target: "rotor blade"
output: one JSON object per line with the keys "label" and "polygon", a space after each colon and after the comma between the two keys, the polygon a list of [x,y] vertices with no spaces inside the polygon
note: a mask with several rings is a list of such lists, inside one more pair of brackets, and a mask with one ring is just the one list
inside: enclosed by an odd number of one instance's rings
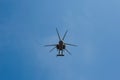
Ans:
{"label": "rotor blade", "polygon": [[56,46],[58,44],[52,44],[48,45],[44,45],[45,47],[52,46]]}
{"label": "rotor blade", "polygon": [[66,48],[65,50],[71,55],[71,54]]}
{"label": "rotor blade", "polygon": [[52,52],[56,47],[54,47],[48,52]]}
{"label": "rotor blade", "polygon": [[56,30],[59,40],[61,40],[57,27]]}
{"label": "rotor blade", "polygon": [[66,31],[62,39],[63,41],[64,39],[65,38],[68,31]]}
{"label": "rotor blade", "polygon": [[77,46],[77,45],[66,43],[65,44],[65,45],[76,46]]}

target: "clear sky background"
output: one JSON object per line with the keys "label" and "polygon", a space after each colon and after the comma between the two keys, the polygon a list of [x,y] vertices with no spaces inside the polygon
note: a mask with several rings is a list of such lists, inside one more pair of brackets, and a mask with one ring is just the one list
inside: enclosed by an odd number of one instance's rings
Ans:
{"label": "clear sky background", "polygon": [[[120,80],[120,0],[0,0],[0,80]],[[43,47],[42,45],[46,44],[57,43],[58,39],[55,29],[58,28],[61,35],[63,35],[66,30],[68,30],[68,33],[65,39],[65,42],[76,44],[79,46],[77,47],[67,47],[72,54],[72,55],[65,53],[65,57],[56,57],[57,51],[55,50],[49,54],[49,50],[53,47]]]}

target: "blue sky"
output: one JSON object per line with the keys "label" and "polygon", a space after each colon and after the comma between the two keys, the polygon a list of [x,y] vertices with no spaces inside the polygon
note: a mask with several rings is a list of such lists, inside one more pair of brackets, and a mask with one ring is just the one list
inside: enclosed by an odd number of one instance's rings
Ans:
{"label": "blue sky", "polygon": [[[120,57],[120,25],[120,1],[118,0],[62,0],[56,1],[58,0],[0,0],[0,80],[120,80]],[[56,57],[57,51],[55,50],[49,54],[49,51],[52,47],[47,48],[42,46],[41,44],[57,43],[58,39],[55,29],[58,28],[61,35],[63,35],[66,30],[68,30],[68,33],[66,37],[65,42],[73,43],[79,45],[78,47],[67,47],[73,55],[68,55],[66,52],[64,57]]]}

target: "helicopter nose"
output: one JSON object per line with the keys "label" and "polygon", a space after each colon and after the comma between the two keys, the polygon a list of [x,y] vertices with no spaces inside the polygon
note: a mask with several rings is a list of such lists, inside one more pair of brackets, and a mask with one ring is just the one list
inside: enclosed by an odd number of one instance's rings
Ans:
{"label": "helicopter nose", "polygon": [[60,44],[64,43],[62,42],[64,41],[59,41]]}

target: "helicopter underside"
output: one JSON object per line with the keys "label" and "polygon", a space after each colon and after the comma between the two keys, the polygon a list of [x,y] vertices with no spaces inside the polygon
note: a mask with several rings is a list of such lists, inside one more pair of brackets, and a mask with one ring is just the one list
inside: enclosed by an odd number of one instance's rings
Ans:
{"label": "helicopter underside", "polygon": [[58,53],[57,56],[64,56],[63,51],[65,49],[59,50],[61,49],[58,49]]}
{"label": "helicopter underside", "polygon": [[56,47],[58,50],[62,50],[65,49],[65,45],[58,45],[60,44],[56,45]]}

